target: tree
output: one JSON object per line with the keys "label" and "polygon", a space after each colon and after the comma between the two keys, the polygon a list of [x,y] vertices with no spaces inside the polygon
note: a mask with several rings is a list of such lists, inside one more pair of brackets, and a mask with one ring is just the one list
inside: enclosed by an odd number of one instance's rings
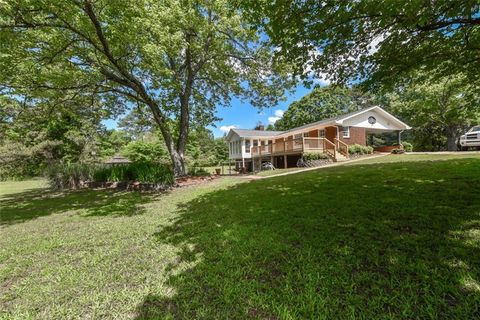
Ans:
{"label": "tree", "polygon": [[98,151],[100,136],[102,132],[102,126],[98,117],[83,106],[85,101],[80,98],[75,99],[75,103],[66,103],[62,105],[52,105],[43,99],[38,99],[34,101],[12,99],[3,95],[0,100],[0,176],[18,178],[39,175],[45,167],[60,161],[67,162],[84,162],[95,161],[94,156]]}
{"label": "tree", "polygon": [[[169,0],[165,1],[143,0],[125,0],[120,3],[108,0],[61,0],[57,1],[37,0],[20,0],[0,6],[0,86],[4,87],[3,93],[12,96],[40,96],[44,91],[52,90],[62,92],[64,99],[81,94],[99,97],[105,106],[117,113],[124,111],[130,104],[146,105],[165,141],[176,175],[186,174],[184,155],[191,123],[202,127],[215,120],[213,111],[217,105],[228,105],[232,95],[251,100],[254,105],[259,107],[273,105],[282,97],[284,87],[289,85],[286,76],[289,72],[286,64],[272,63],[272,49],[242,17],[242,12],[225,0]],[[177,127],[172,130],[170,125],[173,121]]]}
{"label": "tree", "polygon": [[274,1],[265,0],[244,3],[252,19],[262,26],[264,31],[278,47],[277,52],[279,57],[294,62],[297,74],[306,75],[311,69],[318,75],[328,74],[335,82],[364,81],[371,86],[382,84],[393,84],[412,71],[421,68],[430,75],[444,76],[457,73],[464,73],[470,82],[479,80],[480,58],[480,3],[476,0],[454,1],[449,0],[431,1],[396,1],[392,0],[380,1],[375,0],[345,1],[328,0],[324,1]]}
{"label": "tree", "polygon": [[282,118],[276,121],[275,126],[276,130],[286,130],[301,126],[310,123],[339,115],[349,112],[359,110],[373,103],[373,98],[360,92],[356,89],[337,86],[329,86],[325,87],[317,87],[311,92],[305,96],[289,105]]}
{"label": "tree", "polygon": [[275,125],[270,123],[270,125],[269,123],[265,130],[268,131],[274,131],[276,130]]}
{"label": "tree", "polygon": [[473,123],[477,123],[480,119],[480,98],[478,94],[480,87],[474,84],[466,84],[465,76],[458,75],[450,77],[446,77],[435,83],[426,82],[422,83],[418,79],[422,75],[418,75],[413,77],[406,83],[399,87],[394,94],[389,94],[391,111],[407,121],[413,127],[412,134],[416,150],[457,150],[458,139]]}

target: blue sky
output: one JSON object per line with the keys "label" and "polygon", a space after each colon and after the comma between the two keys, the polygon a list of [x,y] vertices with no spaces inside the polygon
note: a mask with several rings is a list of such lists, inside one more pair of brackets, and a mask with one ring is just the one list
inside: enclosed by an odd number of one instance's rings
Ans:
{"label": "blue sky", "polygon": [[260,110],[254,107],[249,103],[240,101],[237,99],[232,99],[230,107],[217,107],[217,116],[223,119],[215,123],[215,127],[209,127],[213,132],[216,137],[220,137],[229,130],[226,129],[233,126],[244,129],[253,129],[259,120],[267,126],[275,118],[283,114],[277,110],[285,111],[291,102],[298,100],[311,91],[300,84],[293,93],[287,95],[287,100],[281,102],[276,106],[266,109]]}
{"label": "blue sky", "polygon": [[[267,126],[275,117],[279,117],[282,113],[277,110],[285,111],[292,102],[298,100],[311,91],[302,85],[298,85],[294,91],[286,95],[286,100],[281,102],[276,106],[261,110],[252,106],[250,103],[241,101],[237,99],[232,99],[230,107],[217,107],[216,114],[222,120],[215,123],[215,126],[209,126],[209,129],[213,132],[215,137],[221,137],[226,133],[228,128],[233,126],[237,128],[249,129],[253,129],[259,120]],[[110,129],[116,128],[116,120],[107,120],[103,122],[106,127]]]}

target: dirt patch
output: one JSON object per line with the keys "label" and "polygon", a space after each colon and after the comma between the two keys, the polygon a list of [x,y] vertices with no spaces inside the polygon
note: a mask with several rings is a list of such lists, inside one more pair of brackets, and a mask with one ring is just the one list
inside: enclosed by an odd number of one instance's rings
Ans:
{"label": "dirt patch", "polygon": [[188,186],[205,184],[210,182],[219,178],[220,176],[215,175],[212,175],[208,176],[187,176],[179,178],[176,181],[176,186],[181,187]]}

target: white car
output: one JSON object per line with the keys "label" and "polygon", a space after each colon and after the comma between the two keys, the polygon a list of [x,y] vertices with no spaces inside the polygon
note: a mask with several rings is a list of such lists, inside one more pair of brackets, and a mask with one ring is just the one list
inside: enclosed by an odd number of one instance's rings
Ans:
{"label": "white car", "polygon": [[469,148],[469,147],[473,147],[480,148],[480,124],[479,126],[475,126],[471,128],[468,132],[460,137],[460,145],[462,150],[465,150]]}

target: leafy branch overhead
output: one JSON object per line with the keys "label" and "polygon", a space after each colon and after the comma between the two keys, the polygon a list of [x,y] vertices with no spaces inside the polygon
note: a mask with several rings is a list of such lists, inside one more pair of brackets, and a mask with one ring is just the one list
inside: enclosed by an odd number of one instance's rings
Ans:
{"label": "leafy branch overhead", "polygon": [[457,1],[446,0],[436,1],[396,1],[392,0],[380,1],[374,0],[352,1],[265,1],[248,2],[244,5],[249,12],[252,19],[263,26],[264,30],[278,47],[278,55],[285,59],[295,62],[297,74],[305,75],[305,71],[312,70],[318,74],[328,74],[337,82],[364,81],[371,87],[396,84],[398,78],[420,69],[442,76],[457,73],[466,73],[471,81],[479,82],[480,56],[480,4],[477,0]]}
{"label": "leafy branch overhead", "polygon": [[[272,50],[251,27],[244,23],[240,12],[228,5],[227,1],[156,1],[150,0],[122,1],[122,5],[111,1],[48,1],[42,0],[28,1],[24,0],[3,6],[0,10],[0,68],[5,71],[0,76],[0,83],[4,93],[19,96],[40,97],[48,90],[61,91],[65,97],[73,98],[79,95],[99,96],[103,104],[118,112],[133,103],[147,106],[161,131],[178,175],[185,173],[183,157],[191,124],[205,126],[214,120],[215,105],[228,105],[232,96],[251,100],[254,105],[261,107],[273,105],[282,97],[284,88],[288,86],[287,76],[289,71],[286,65],[272,63]],[[173,132],[168,124],[177,119],[178,125]]]}

